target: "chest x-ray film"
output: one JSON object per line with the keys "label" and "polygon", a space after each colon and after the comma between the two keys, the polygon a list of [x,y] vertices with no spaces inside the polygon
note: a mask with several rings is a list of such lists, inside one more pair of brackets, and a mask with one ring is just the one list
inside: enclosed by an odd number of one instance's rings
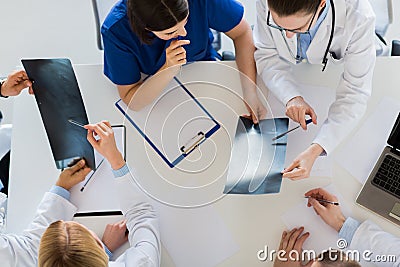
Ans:
{"label": "chest x-ray film", "polygon": [[255,126],[251,120],[240,116],[238,122],[232,150],[224,193],[229,194],[262,194],[279,193],[282,179],[281,171],[284,169],[286,150],[287,137],[285,136],[273,142],[272,138],[288,130],[288,118],[279,118],[262,120]]}
{"label": "chest x-ray film", "polygon": [[75,75],[70,61],[67,59],[33,59],[29,60],[21,60],[29,78],[33,81],[33,89],[35,97],[50,144],[55,162],[58,169],[65,169],[74,158],[83,157],[88,165],[91,169],[95,169],[95,161],[93,148],[87,140],[87,131],[81,127],[73,124],[68,121],[71,119],[83,125],[88,124],[88,120],[85,108]]}
{"label": "chest x-ray film", "polygon": [[190,84],[184,85],[175,77],[163,91],[157,99],[139,111],[134,111],[128,107],[120,100],[116,103],[116,107],[121,111],[132,125],[142,136],[156,153],[161,157],[170,168],[174,167],[217,131],[220,127],[219,123],[212,116],[196,98],[192,94],[189,90]]}

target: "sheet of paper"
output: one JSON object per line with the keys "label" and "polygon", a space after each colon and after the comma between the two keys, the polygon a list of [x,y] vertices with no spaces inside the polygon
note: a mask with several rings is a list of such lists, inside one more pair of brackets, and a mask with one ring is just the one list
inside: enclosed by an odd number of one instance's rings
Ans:
{"label": "sheet of paper", "polygon": [[[90,172],[84,181],[78,184],[71,189],[71,202],[78,207],[78,212],[114,211],[120,209],[118,198],[110,196],[118,196],[114,180],[114,176],[107,160],[103,160],[102,156],[95,151],[96,165],[98,167],[95,173]],[[113,127],[116,143],[119,150],[124,154],[125,142],[124,131],[124,127]],[[84,191],[80,191],[83,186],[93,173],[93,176],[86,186]]]}
{"label": "sheet of paper", "polygon": [[[310,236],[304,243],[303,248],[306,249],[315,251],[317,255],[323,250],[330,247],[337,248],[338,234],[334,229],[329,226],[317,215],[312,207],[307,207],[307,198],[284,213],[281,218],[289,231],[294,228],[302,226],[305,228],[304,232],[310,232]],[[337,196],[343,213],[346,217],[350,215],[348,204],[344,202],[344,198],[338,192],[332,184],[324,188],[329,192]]]}
{"label": "sheet of paper", "polygon": [[[288,142],[286,155],[285,166],[289,166],[294,159],[311,144],[318,132],[320,127],[327,118],[329,106],[335,101],[335,89],[331,88],[314,86],[303,84],[299,84],[298,90],[306,101],[312,106],[317,115],[317,125],[309,124],[307,130],[305,131],[300,128],[288,134]],[[316,161],[311,172],[310,176],[325,177],[332,177],[332,162],[329,157],[321,156]],[[274,112],[273,116],[276,117],[285,116],[285,108],[281,102],[271,93],[268,96],[268,102],[271,108]],[[298,126],[298,124],[290,120],[289,129]]]}
{"label": "sheet of paper", "polygon": [[400,110],[400,102],[384,97],[375,110],[365,121],[359,129],[343,146],[335,155],[335,160],[363,185],[368,177],[381,153],[386,145],[386,142]]}
{"label": "sheet of paper", "polygon": [[239,245],[235,241],[221,218],[213,207],[208,206],[199,208],[191,209],[176,208],[164,205],[154,201],[153,204],[159,214],[161,238],[162,242],[177,267],[209,267],[214,266],[236,253],[239,249]]}

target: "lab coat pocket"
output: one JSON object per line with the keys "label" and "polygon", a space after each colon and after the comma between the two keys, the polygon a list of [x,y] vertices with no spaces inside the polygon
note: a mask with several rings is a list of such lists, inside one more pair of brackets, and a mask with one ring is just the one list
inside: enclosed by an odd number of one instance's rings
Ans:
{"label": "lab coat pocket", "polygon": [[329,58],[331,62],[332,62],[336,65],[342,64],[344,60],[344,58],[342,57],[337,56],[334,52],[330,52],[329,54]]}

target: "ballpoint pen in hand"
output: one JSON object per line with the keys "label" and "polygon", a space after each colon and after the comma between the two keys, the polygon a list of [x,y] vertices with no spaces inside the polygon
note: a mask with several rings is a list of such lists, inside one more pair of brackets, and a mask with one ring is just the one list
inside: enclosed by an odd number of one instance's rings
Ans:
{"label": "ballpoint pen in hand", "polygon": [[305,198],[313,198],[319,202],[324,203],[330,204],[338,206],[339,204],[339,202],[336,202],[323,199],[318,199],[311,196],[305,196]]}
{"label": "ballpoint pen in hand", "polygon": [[[295,127],[273,138],[272,137],[272,141],[274,141],[280,138],[293,131],[299,128],[300,127],[302,126],[300,125],[299,125]],[[306,125],[307,125],[312,122],[312,119],[308,119],[307,121],[306,119]]]}
{"label": "ballpoint pen in hand", "polygon": [[84,128],[85,125],[74,120],[70,119],[68,119],[68,123],[69,121],[70,123],[78,126]]}

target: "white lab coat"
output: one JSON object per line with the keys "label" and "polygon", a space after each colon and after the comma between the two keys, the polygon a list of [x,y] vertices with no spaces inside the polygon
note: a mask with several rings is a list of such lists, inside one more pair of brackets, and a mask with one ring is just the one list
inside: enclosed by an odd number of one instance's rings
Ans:
{"label": "white lab coat", "polygon": [[[139,189],[129,173],[122,177],[115,178],[119,194],[115,197],[119,198],[122,211],[127,220],[127,227],[129,230],[129,237],[130,248],[125,251],[115,262],[110,262],[108,266],[136,266],[147,267],[160,266],[160,255],[161,248],[158,221],[153,207],[147,202],[143,192]],[[0,236],[0,267],[32,267],[37,265],[38,250],[42,234],[51,223],[58,220],[71,221],[77,210],[75,206],[60,196],[49,192],[45,195],[38,208],[35,218],[27,230],[24,231],[22,235],[13,235],[9,234]]]}
{"label": "white lab coat", "polygon": [[[360,225],[357,229],[355,233],[350,244],[350,249],[354,250],[358,250],[361,254],[359,259],[363,259],[363,253],[368,250],[372,252],[372,254],[366,253],[365,256],[369,258],[375,262],[368,261],[364,265],[379,266],[400,266],[400,238],[394,236],[388,233],[383,231],[375,224],[367,220]],[[395,262],[378,262],[376,256],[379,256],[381,260],[383,258],[380,256],[385,256],[394,255],[396,258]]]}
{"label": "white lab coat", "polygon": [[[344,73],[338,78],[339,83],[336,93],[336,101],[329,107],[328,117],[322,126],[314,141],[322,146],[327,154],[331,153],[334,149],[353,128],[365,112],[367,101],[371,93],[372,79],[375,60],[375,41],[374,26],[375,16],[367,0],[334,0],[336,14],[335,31],[330,50],[336,54],[336,60],[329,53],[327,68],[333,63],[344,63]],[[257,22],[254,29],[254,40],[256,48],[255,57],[258,72],[267,86],[284,105],[293,97],[302,95],[297,90],[297,83],[292,72],[292,67],[295,62],[287,48],[279,30],[269,27],[266,22],[268,11],[267,0],[257,0]],[[320,26],[307,51],[307,57],[310,64],[321,64],[330,36],[332,14],[330,9]],[[297,37],[286,38],[291,50],[295,53],[297,46]]]}
{"label": "white lab coat", "polygon": [[44,232],[51,223],[58,220],[70,220],[77,211],[76,207],[62,197],[53,193],[47,192],[38,207],[36,216],[29,226],[21,235],[9,234],[4,234],[0,235],[0,267],[28,267],[37,266],[38,251],[41,237]]}

